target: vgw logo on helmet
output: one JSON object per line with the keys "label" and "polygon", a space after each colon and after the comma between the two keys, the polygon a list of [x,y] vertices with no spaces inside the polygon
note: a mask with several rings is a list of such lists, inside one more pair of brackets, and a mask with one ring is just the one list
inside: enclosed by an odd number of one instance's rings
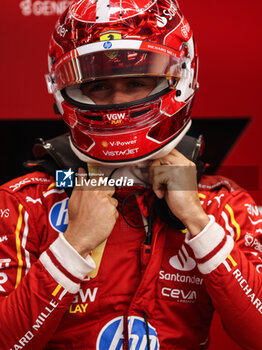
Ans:
{"label": "vgw logo on helmet", "polygon": [[[117,317],[106,324],[101,331],[98,337],[96,346],[96,350],[118,350],[122,349],[124,336],[123,327],[123,317]],[[129,343],[129,349],[136,350],[143,350],[147,349],[147,334],[146,329],[147,327],[143,318],[132,316],[128,317]],[[156,330],[148,322],[148,331],[150,346],[150,350],[159,350],[159,342],[157,336]]]}
{"label": "vgw logo on helmet", "polygon": [[71,169],[65,170],[56,170],[56,187],[58,187],[69,188],[74,186],[74,173]]}

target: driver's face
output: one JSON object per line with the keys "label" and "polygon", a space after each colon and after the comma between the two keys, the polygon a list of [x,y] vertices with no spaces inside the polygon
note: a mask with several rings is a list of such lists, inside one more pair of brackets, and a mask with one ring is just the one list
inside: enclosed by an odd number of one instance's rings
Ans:
{"label": "driver's face", "polygon": [[82,93],[92,99],[94,103],[99,105],[118,104],[125,103],[141,99],[147,97],[155,87],[157,83],[157,78],[153,77],[129,77],[127,78],[119,78],[104,80],[100,80],[89,83],[83,84],[81,87]]}

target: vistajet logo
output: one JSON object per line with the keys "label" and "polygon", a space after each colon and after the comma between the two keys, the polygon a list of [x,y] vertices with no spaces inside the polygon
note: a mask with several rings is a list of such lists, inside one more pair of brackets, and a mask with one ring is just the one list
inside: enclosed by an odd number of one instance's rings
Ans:
{"label": "vistajet logo", "polygon": [[130,149],[121,150],[109,151],[105,151],[103,150],[104,155],[107,156],[111,157],[125,155],[129,155],[133,154],[131,155],[138,153],[139,147],[138,148]]}

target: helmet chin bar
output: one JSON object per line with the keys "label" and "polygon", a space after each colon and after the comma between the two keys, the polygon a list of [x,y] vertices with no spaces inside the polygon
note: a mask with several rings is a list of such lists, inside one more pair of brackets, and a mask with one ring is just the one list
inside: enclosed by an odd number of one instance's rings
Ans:
{"label": "helmet chin bar", "polygon": [[174,139],[160,149],[158,149],[150,154],[144,156],[137,159],[125,161],[105,161],[97,159],[92,158],[88,156],[79,150],[73,143],[70,135],[69,140],[71,148],[77,157],[84,162],[89,163],[99,164],[107,166],[115,166],[120,167],[129,165],[135,165],[140,164],[148,160],[158,159],[165,156],[172,151],[183,138],[186,134],[189,129],[190,129],[192,122],[190,119],[186,125]]}

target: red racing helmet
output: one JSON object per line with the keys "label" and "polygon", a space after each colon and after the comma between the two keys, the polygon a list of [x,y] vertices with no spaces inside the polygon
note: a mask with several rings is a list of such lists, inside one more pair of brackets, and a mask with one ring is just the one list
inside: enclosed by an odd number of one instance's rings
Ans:
{"label": "red racing helmet", "polygon": [[[71,146],[76,155],[83,161],[117,165],[133,164],[142,160],[158,158],[170,152],[182,138],[190,126],[190,111],[197,88],[198,58],[190,26],[182,14],[175,0],[79,0],[73,2],[57,22],[51,39],[49,51],[49,73],[46,77],[49,90],[54,95],[59,111],[69,128]],[[142,99],[120,104],[98,105],[82,93],[82,85],[102,79],[125,78],[128,77],[156,77],[157,85],[149,95]]]}

